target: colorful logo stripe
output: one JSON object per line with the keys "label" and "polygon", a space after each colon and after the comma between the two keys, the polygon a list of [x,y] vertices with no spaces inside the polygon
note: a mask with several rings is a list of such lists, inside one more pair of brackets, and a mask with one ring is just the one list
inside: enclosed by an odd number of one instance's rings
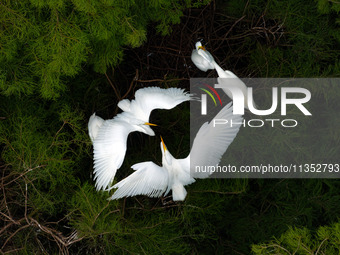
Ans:
{"label": "colorful logo stripe", "polygon": [[207,90],[203,88],[200,88],[201,90],[205,92],[211,97],[214,102],[215,106],[217,106],[216,100],[215,99],[211,93]]}
{"label": "colorful logo stripe", "polygon": [[[204,85],[212,91],[217,97],[222,107],[222,102],[220,97],[216,90],[212,87],[209,85],[204,83],[203,85]],[[213,95],[206,89],[202,88],[200,88],[201,90],[205,92],[211,97],[214,102],[215,106],[217,106],[216,100],[215,99]]]}

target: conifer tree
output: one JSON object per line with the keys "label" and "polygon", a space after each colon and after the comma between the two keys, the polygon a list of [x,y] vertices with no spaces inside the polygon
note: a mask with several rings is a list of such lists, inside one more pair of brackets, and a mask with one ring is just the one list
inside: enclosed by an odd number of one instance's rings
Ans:
{"label": "conifer tree", "polygon": [[0,23],[2,27],[0,34],[0,88],[3,95],[31,95],[39,92],[44,99],[56,99],[72,84],[68,84],[68,77],[73,77],[81,72],[84,65],[90,65],[96,72],[105,73],[108,67],[113,67],[122,61],[124,48],[140,46],[146,40],[147,26],[151,23],[155,24],[160,34],[165,35],[171,31],[171,25],[179,23],[184,9],[207,3],[209,1],[169,1],[165,0],[143,1],[121,0],[117,1],[107,0],[103,1],[97,0],[92,1],[78,0],[67,1],[61,0],[44,1],[40,0],[29,0],[17,1],[5,0],[0,3]]}
{"label": "conifer tree", "polygon": [[278,239],[274,239],[266,243],[254,245],[252,247],[253,254],[283,254],[287,255],[294,254],[340,254],[340,222],[327,226],[322,226],[318,228],[316,232],[311,231],[306,228],[291,228],[283,234]]}

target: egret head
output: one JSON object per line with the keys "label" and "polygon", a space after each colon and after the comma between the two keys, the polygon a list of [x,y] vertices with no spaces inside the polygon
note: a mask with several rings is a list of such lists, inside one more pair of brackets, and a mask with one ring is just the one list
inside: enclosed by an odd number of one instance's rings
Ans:
{"label": "egret head", "polygon": [[196,50],[197,50],[201,49],[205,51],[204,45],[203,47],[202,44],[200,41],[196,43],[195,46]]}
{"label": "egret head", "polygon": [[138,126],[141,128],[140,131],[146,134],[151,136],[155,136],[155,134],[153,130],[152,130],[150,126],[158,126],[155,124],[150,123],[146,122],[144,122]]}
{"label": "egret head", "polygon": [[163,164],[163,166],[165,162],[167,165],[171,165],[172,163],[172,156],[168,150],[163,140],[162,135],[161,137],[161,141],[160,145],[162,153]]}
{"label": "egret head", "polygon": [[[158,125],[154,124],[138,119],[134,117],[123,118],[124,121],[129,123],[129,125],[133,127],[132,130],[134,131],[138,131],[146,134],[151,136],[155,136],[155,134],[153,130],[152,130],[150,126],[156,126]],[[124,115],[123,114],[127,115],[125,112],[120,115]]]}

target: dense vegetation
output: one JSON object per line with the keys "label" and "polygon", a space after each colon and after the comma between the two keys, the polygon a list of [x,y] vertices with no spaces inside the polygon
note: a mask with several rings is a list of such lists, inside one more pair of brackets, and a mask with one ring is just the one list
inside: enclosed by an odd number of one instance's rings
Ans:
{"label": "dense vegetation", "polygon": [[[232,254],[338,254],[340,245],[339,218],[340,182],[334,179],[216,179],[200,180],[189,186],[187,199],[182,203],[173,203],[170,198],[154,199],[139,197],[107,202],[108,193],[95,191],[92,175],[92,148],[87,132],[88,117],[94,112],[105,118],[112,118],[118,111],[116,104],[121,98],[132,98],[135,90],[144,86],[177,86],[189,89],[189,77],[216,77],[215,71],[202,73],[191,64],[190,55],[195,42],[203,38],[221,66],[234,72],[241,77],[340,77],[339,47],[340,43],[339,21],[340,4],[335,1],[292,1],[239,1],[215,2],[163,0],[151,1],[133,1],[31,0],[17,1],[5,0],[0,3],[0,179],[0,248],[3,253],[22,254],[85,254]],[[234,165],[247,165],[265,162],[282,163],[339,163],[340,121],[338,99],[340,88],[336,83],[310,88],[313,97],[308,106],[314,118],[302,118],[299,128],[288,132],[283,128],[242,129],[229,150],[227,160]],[[189,151],[190,142],[188,125],[189,107],[188,102],[171,111],[155,111],[150,118],[161,125],[153,130],[162,135],[174,157],[185,157]],[[118,180],[128,175],[132,164],[148,160],[161,163],[158,138],[133,133],[128,140],[128,156],[117,176]],[[267,105],[271,89],[263,86],[255,89],[255,98]]]}

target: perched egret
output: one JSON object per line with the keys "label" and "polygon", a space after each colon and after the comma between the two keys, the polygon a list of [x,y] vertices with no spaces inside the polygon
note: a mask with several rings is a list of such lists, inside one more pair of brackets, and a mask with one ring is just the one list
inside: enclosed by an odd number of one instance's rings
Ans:
{"label": "perched egret", "polygon": [[201,42],[197,42],[195,45],[195,49],[193,50],[191,55],[191,59],[196,66],[196,67],[205,72],[210,69],[215,69],[214,65],[213,63],[215,62],[214,59],[210,53],[202,46]]}
{"label": "perched egret", "polygon": [[213,122],[207,122],[202,125],[195,137],[191,151],[188,157],[181,159],[174,158],[168,150],[162,138],[160,145],[162,153],[162,167],[150,161],[135,164],[131,168],[136,171],[112,187],[117,189],[110,199],[118,199],[124,197],[129,197],[139,195],[145,195],[151,197],[158,197],[168,194],[172,189],[172,196],[174,201],[182,201],[185,199],[187,192],[184,186],[192,183],[196,180],[193,178],[207,178],[212,173],[208,171],[203,172],[190,170],[190,166],[199,166],[208,165],[216,166],[220,161],[222,156],[236,136],[239,130],[243,118],[239,115],[232,115],[232,108],[230,102],[216,115],[215,119],[226,119],[230,122],[238,123],[231,127],[227,125],[217,125],[214,127]]}
{"label": "perched egret", "polygon": [[155,109],[171,109],[183,102],[190,100],[191,95],[186,92],[182,89],[174,88],[163,89],[158,87],[147,87],[136,91],[134,100],[125,99],[119,102],[118,107],[124,111],[113,118],[114,119],[104,120],[94,115],[92,115],[89,121],[89,134],[93,143],[94,159],[94,175],[95,185],[97,190],[106,190],[112,181],[117,171],[121,166],[125,157],[127,140],[129,133],[136,131],[144,133],[151,136],[155,135],[154,131],[149,127],[156,124],[148,123],[151,111]]}
{"label": "perched egret", "polygon": [[[233,99],[232,94],[230,90],[228,90],[228,84],[233,84],[239,87],[243,93],[244,97],[244,105],[246,109],[249,109],[248,104],[248,100],[247,87],[242,80],[239,79],[235,74],[228,70],[223,70],[216,62],[211,54],[202,46],[201,42],[196,42],[195,48],[192,52],[191,58],[196,67],[203,71],[206,71],[210,69],[216,69],[219,77],[218,79],[218,83],[226,85],[224,89],[223,87],[223,91],[227,94],[230,99]],[[256,106],[253,100],[253,106],[256,107]],[[233,78],[228,80],[223,78]]]}

